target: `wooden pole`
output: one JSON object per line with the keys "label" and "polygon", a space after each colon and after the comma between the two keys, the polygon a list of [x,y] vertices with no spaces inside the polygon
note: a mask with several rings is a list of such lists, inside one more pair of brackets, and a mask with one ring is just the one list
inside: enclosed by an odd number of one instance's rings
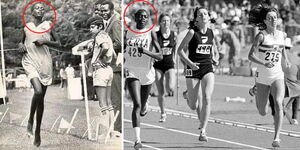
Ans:
{"label": "wooden pole", "polygon": [[91,140],[91,127],[90,123],[89,108],[88,100],[87,91],[86,75],[85,66],[84,55],[82,52],[81,56],[82,72],[83,81],[84,91],[84,99],[85,103],[86,117],[87,123],[88,135],[88,139]]}

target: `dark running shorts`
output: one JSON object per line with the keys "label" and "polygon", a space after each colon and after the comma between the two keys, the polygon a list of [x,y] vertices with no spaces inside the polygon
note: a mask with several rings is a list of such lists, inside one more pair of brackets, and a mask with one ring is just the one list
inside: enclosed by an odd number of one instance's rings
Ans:
{"label": "dark running shorts", "polygon": [[213,68],[212,64],[200,64],[199,66],[198,64],[199,68],[198,70],[191,70],[189,66],[187,68],[185,72],[185,74],[186,78],[197,78],[201,80],[202,80],[202,79],[206,74],[212,72],[213,74]]}

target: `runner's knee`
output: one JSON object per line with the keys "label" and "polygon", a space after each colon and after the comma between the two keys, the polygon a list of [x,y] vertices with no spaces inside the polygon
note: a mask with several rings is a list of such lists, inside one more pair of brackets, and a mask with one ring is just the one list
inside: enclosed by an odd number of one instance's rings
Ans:
{"label": "runner's knee", "polygon": [[278,112],[278,111],[282,111],[283,109],[283,105],[281,103],[275,102],[274,105],[275,110]]}
{"label": "runner's knee", "polygon": [[39,97],[43,97],[44,93],[42,89],[38,88],[34,90],[34,94]]}
{"label": "runner's knee", "polygon": [[141,104],[137,103],[135,104],[134,105],[133,110],[137,111],[135,112],[140,112],[141,110]]}

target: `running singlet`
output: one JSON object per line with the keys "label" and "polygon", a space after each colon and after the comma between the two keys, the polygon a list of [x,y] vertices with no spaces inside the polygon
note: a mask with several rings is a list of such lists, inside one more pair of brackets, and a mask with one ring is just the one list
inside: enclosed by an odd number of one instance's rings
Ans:
{"label": "running singlet", "polygon": [[194,35],[193,36],[188,45],[189,54],[189,58],[192,62],[196,62],[200,63],[209,64],[211,63],[212,53],[213,40],[214,36],[212,30],[208,28],[206,32],[204,34],[199,31],[195,31]]}
{"label": "running singlet", "polygon": [[281,63],[281,59],[284,46],[285,45],[284,40],[284,32],[278,31],[277,30],[277,34],[275,37],[270,35],[271,34],[267,34],[266,31],[262,31],[262,32],[264,36],[264,40],[260,45],[258,51],[256,52],[256,56],[258,56],[258,58],[265,61],[266,62],[272,62],[274,65],[274,67],[270,68],[268,68],[262,65],[258,65],[257,70],[257,71],[259,74],[259,76],[268,77],[270,77],[275,76],[279,74],[283,74]]}
{"label": "running singlet", "polygon": [[157,68],[164,67],[164,66],[173,68],[174,67],[173,56],[175,45],[176,44],[174,32],[172,30],[168,38],[164,38],[160,30],[156,32],[157,36],[158,42],[161,48],[163,55],[163,59],[154,63],[154,67]]}
{"label": "running singlet", "polygon": [[[125,68],[127,68],[129,72],[149,72],[151,69],[154,70],[152,62],[153,62],[152,58],[144,54],[138,52],[138,47],[141,47],[141,45],[144,49],[144,51],[150,51],[151,47],[150,48],[152,38],[151,36],[151,32],[149,32],[142,34],[138,34],[131,32],[133,31],[128,30],[126,37],[126,47],[124,51],[124,55],[125,61],[124,66],[125,64]],[[135,29],[135,31],[144,32],[137,29]]]}

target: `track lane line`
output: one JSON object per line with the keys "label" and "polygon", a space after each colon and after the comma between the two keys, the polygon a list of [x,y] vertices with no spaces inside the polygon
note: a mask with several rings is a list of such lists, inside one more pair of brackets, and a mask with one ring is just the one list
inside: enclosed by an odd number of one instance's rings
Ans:
{"label": "track lane line", "polygon": [[[200,135],[184,131],[173,129],[168,128],[160,126],[144,123],[141,123],[141,125],[142,125],[155,128],[169,131],[177,133],[181,133],[182,134],[194,136],[198,137]],[[235,142],[226,140],[213,137],[208,137],[208,139],[211,139],[217,141],[228,143],[241,146],[246,147],[252,148],[260,150],[270,150],[265,148],[264,148],[251,145]],[[124,123],[125,122],[128,122],[130,123],[133,122],[127,119],[123,118]]]}
{"label": "track lane line", "polygon": [[[156,150],[164,150],[159,148],[158,148],[148,145],[142,143],[142,147],[146,147],[149,148]],[[136,144],[132,141],[128,141],[130,140],[123,139],[124,142],[134,144]]]}
{"label": "track lane line", "polygon": [[[272,133],[275,133],[274,128],[270,127],[254,125],[254,124],[245,123],[241,122],[222,119],[210,117],[209,118],[208,122],[231,126],[242,128],[243,128],[260,131]],[[166,113],[166,114],[175,116],[193,119],[198,119],[197,115],[195,114],[177,110],[169,109],[165,109]],[[300,132],[290,130],[286,130],[282,129],[280,133],[283,135],[289,136],[291,137],[300,138]],[[149,111],[156,112],[160,113],[160,108],[156,106],[149,105],[148,108]],[[127,107],[131,107],[132,109],[133,105],[131,103],[125,102],[124,102],[124,106]]]}

